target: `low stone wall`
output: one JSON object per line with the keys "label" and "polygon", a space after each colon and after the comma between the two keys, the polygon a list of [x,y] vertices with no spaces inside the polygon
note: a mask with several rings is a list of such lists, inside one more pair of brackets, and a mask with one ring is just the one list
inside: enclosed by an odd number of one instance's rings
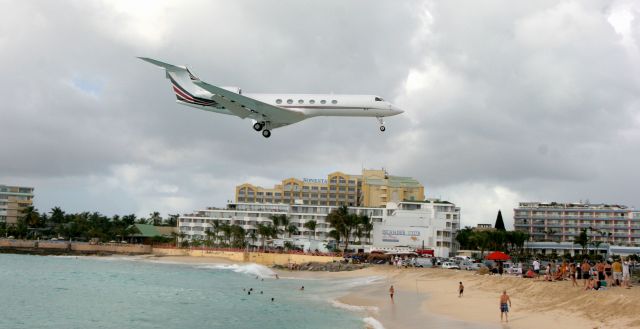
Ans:
{"label": "low stone wall", "polygon": [[49,252],[57,254],[60,253],[85,254],[115,253],[120,254],[147,254],[151,253],[151,246],[147,245],[129,244],[114,244],[110,243],[104,244],[92,244],[84,242],[53,241],[45,240],[38,241],[33,240],[0,239],[0,249],[11,251],[13,250],[18,251],[28,252],[32,251],[39,254],[45,254]]}
{"label": "low stone wall", "polygon": [[161,256],[181,256],[204,257],[224,258],[236,262],[250,262],[269,266],[276,265],[301,264],[311,262],[324,263],[342,260],[342,257],[321,256],[317,256],[301,254],[259,253],[261,252],[239,252],[231,251],[191,249],[153,248],[152,253]]}

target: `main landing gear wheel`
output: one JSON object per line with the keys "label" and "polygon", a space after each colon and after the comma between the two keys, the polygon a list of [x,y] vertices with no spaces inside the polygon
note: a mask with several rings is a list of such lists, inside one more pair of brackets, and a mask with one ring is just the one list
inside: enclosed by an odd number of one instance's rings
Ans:
{"label": "main landing gear wheel", "polygon": [[379,130],[380,128],[380,131],[384,132],[386,130],[385,126],[380,126]]}
{"label": "main landing gear wheel", "polygon": [[263,137],[268,138],[272,135],[271,134],[270,130],[266,129],[262,131],[262,133]]}
{"label": "main landing gear wheel", "polygon": [[258,122],[257,122],[253,125],[253,129],[256,131],[261,131],[263,129],[264,125],[262,123]]}

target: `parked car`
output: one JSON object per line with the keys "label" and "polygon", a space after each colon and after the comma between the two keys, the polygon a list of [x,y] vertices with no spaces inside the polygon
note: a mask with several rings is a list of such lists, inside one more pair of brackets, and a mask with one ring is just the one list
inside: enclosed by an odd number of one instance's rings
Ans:
{"label": "parked car", "polygon": [[442,268],[449,269],[460,269],[460,267],[456,264],[452,262],[443,262],[442,264]]}
{"label": "parked car", "polygon": [[434,266],[431,258],[427,258],[419,257],[417,258],[415,258],[414,265],[417,267],[423,267],[425,268]]}
{"label": "parked car", "polygon": [[465,270],[470,270],[468,271],[476,270],[476,271],[480,269],[482,267],[487,267],[480,263],[477,263],[466,261],[459,263],[460,269]]}

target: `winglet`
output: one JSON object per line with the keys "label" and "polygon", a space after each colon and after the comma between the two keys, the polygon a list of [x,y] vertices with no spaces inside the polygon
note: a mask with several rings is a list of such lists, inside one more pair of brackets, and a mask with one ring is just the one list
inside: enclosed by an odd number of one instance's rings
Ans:
{"label": "winglet", "polygon": [[145,57],[137,57],[140,59],[149,63],[153,64],[157,66],[171,71],[186,70],[187,68],[183,66],[177,66],[159,61],[157,60]]}

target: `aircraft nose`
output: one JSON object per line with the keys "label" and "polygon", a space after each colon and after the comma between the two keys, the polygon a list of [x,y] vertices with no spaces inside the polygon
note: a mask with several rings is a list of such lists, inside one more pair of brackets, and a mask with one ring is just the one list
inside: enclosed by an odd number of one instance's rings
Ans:
{"label": "aircraft nose", "polygon": [[398,107],[394,105],[391,105],[391,111],[393,114],[394,115],[400,114],[404,112],[403,110],[402,110]]}

